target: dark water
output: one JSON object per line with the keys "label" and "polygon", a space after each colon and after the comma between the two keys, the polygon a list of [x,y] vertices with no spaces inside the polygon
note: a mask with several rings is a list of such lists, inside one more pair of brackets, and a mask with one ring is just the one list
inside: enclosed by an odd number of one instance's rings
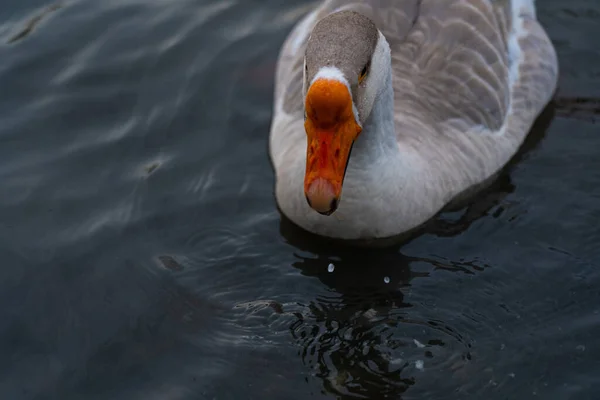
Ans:
{"label": "dark water", "polygon": [[561,61],[561,80],[557,98],[538,121],[524,151],[495,185],[467,209],[440,217],[430,231],[394,251],[362,253],[321,245],[282,221],[274,205],[272,172],[266,151],[272,100],[272,76],[279,47],[294,23],[312,6],[304,1],[164,0],[71,0],[56,8],[41,0],[3,0],[0,10],[0,393],[1,399],[296,399],[319,398],[459,399],[598,399],[600,388],[600,44],[600,3],[596,0],[539,0],[539,15],[554,41]]}

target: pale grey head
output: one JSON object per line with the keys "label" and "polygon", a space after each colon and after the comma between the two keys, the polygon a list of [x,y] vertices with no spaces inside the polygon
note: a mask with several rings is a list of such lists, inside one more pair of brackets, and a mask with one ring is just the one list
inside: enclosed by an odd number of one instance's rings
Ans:
{"label": "pale grey head", "polygon": [[335,67],[341,71],[351,85],[357,85],[360,74],[369,66],[378,41],[379,31],[373,22],[365,16],[353,11],[342,11],[328,15],[316,24],[308,41],[305,54],[306,68],[306,78],[309,83],[322,67]]}

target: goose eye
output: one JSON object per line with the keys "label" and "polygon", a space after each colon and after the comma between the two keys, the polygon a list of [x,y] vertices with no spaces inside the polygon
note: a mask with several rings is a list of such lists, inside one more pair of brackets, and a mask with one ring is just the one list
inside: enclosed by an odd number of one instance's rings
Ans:
{"label": "goose eye", "polygon": [[362,82],[365,78],[367,75],[369,71],[369,64],[368,64],[364,66],[364,67],[360,73],[359,78],[359,83],[363,83]]}

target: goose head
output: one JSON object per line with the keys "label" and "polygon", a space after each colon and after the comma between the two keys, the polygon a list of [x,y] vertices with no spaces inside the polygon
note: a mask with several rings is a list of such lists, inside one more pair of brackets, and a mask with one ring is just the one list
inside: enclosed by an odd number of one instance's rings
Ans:
{"label": "goose head", "polygon": [[304,82],[303,87],[304,101],[305,129],[307,136],[307,147],[304,192],[309,205],[320,214],[329,215],[336,210],[341,199],[342,188],[353,144],[361,134],[370,134],[363,131],[377,98],[386,84],[391,66],[389,47],[383,36],[369,18],[353,11],[341,11],[328,15],[316,24],[308,40],[304,60]]}

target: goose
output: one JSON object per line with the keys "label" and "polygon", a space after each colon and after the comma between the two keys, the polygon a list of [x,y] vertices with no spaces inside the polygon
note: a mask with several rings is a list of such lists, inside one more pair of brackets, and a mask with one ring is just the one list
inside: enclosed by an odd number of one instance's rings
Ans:
{"label": "goose", "polygon": [[324,0],[293,27],[283,44],[276,64],[273,113],[269,138],[269,155],[275,174],[275,196],[278,209],[290,221],[304,230],[325,238],[368,243],[399,237],[413,231],[494,178],[518,150],[536,119],[550,101],[557,87],[558,61],[553,44],[537,19],[534,0]]}

